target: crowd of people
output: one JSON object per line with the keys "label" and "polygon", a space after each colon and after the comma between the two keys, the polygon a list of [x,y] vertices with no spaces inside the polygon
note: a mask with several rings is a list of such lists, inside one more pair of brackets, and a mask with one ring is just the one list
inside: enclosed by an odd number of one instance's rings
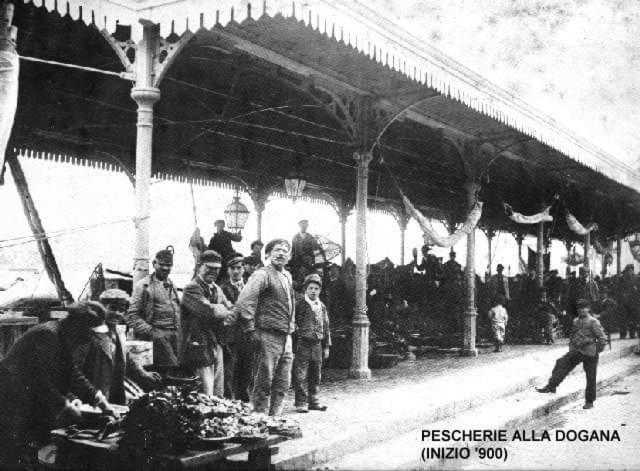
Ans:
{"label": "crowd of people", "polygon": [[[248,257],[234,251],[232,243],[242,238],[225,230],[223,221],[216,221],[216,232],[197,260],[193,278],[179,293],[170,276],[173,265],[173,249],[162,249],[155,254],[152,273],[135,283],[131,296],[121,289],[107,289],[96,300],[73,304],[64,320],[43,323],[24,334],[0,363],[0,466],[27,467],[33,464],[35,445],[41,442],[52,427],[79,418],[81,403],[88,403],[116,416],[116,407],[160,384],[165,373],[185,369],[198,375],[203,393],[248,401],[257,412],[280,416],[291,381],[295,392],[296,411],[327,410],[319,395],[322,366],[329,356],[332,340],[330,325],[351,318],[355,268],[349,260],[341,267],[327,263],[319,242],[308,233],[308,221],[302,220],[292,241],[279,238],[266,243],[253,241]],[[555,271],[546,272],[542,289],[534,273],[508,278],[499,264],[494,275],[476,279],[477,309],[494,339],[496,351],[501,351],[504,343],[522,336],[552,344],[558,327],[572,337],[589,329],[599,351],[604,336],[619,330],[621,338],[636,336],[639,327],[640,291],[633,265],[626,266],[622,276],[591,280],[583,270],[563,281]],[[440,326],[452,332],[462,331],[464,272],[452,250],[446,264],[430,253],[430,246],[424,245],[420,264],[415,249],[411,263],[396,268],[388,259],[369,267],[367,301],[373,329],[410,317],[406,312],[417,311],[421,319],[440,318]],[[587,404],[593,403],[595,368],[591,346],[585,351],[583,342],[558,361],[548,385],[539,391],[551,393],[576,364],[584,362],[588,383]],[[153,371],[148,371],[126,353],[125,336],[153,342]],[[604,329],[601,335],[597,328],[589,312],[597,312]]]}

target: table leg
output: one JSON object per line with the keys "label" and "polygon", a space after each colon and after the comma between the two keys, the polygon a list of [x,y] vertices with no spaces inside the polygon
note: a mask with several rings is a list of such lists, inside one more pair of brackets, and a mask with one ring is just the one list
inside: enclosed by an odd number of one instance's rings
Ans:
{"label": "table leg", "polygon": [[248,461],[249,469],[256,470],[271,470],[271,460],[272,452],[269,447],[264,447],[249,451],[248,456]]}

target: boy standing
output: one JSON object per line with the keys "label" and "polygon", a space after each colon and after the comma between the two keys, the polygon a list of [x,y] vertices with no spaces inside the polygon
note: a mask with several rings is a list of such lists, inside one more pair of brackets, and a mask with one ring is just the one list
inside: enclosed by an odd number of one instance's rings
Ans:
{"label": "boy standing", "polygon": [[319,402],[318,393],[321,376],[322,361],[328,359],[331,343],[328,314],[325,304],[318,298],[322,287],[322,281],[319,275],[311,274],[306,277],[303,284],[304,298],[298,300],[296,308],[297,344],[293,368],[293,380],[295,392],[295,404],[297,412],[305,413],[311,410],[325,411],[327,407]]}
{"label": "boy standing", "polygon": [[488,316],[491,322],[492,329],[494,336],[496,346],[494,352],[501,352],[504,341],[508,319],[508,314],[506,308],[504,307],[505,301],[505,297],[501,294],[497,294],[495,298],[495,304],[489,311]]}

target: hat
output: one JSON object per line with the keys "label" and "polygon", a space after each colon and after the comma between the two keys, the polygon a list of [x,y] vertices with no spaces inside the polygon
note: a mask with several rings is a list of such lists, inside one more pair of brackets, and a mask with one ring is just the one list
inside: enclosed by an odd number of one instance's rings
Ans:
{"label": "hat", "polygon": [[118,301],[124,301],[129,302],[130,298],[128,294],[123,290],[115,288],[106,290],[100,294],[99,299],[101,302]]}
{"label": "hat", "polygon": [[307,222],[308,224],[308,219],[306,218],[301,218],[300,220],[299,218],[298,224],[300,224],[304,222]]}
{"label": "hat", "polygon": [[68,323],[72,323],[77,325],[81,325],[87,328],[92,328],[100,325],[104,322],[106,314],[105,308],[98,301],[84,301],[71,304],[67,307],[68,315],[65,320]]}
{"label": "hat", "polygon": [[624,269],[623,271],[625,272],[628,271],[634,271],[635,269],[633,264],[627,264]]}
{"label": "hat", "polygon": [[576,308],[579,309],[586,308],[590,308],[591,306],[589,301],[581,298],[576,301]]}
{"label": "hat", "polygon": [[242,255],[238,253],[234,253],[226,260],[226,264],[228,268],[236,264],[241,263],[244,261],[244,257]]}
{"label": "hat", "polygon": [[159,262],[169,263],[173,264],[173,258],[174,250],[173,246],[169,245],[166,249],[163,249],[157,252],[155,256],[155,260]]}
{"label": "hat", "polygon": [[225,223],[225,221],[221,219],[219,219],[214,221],[214,225],[216,225],[220,224],[220,223],[224,225]]}
{"label": "hat", "polygon": [[214,268],[220,268],[222,265],[222,259],[218,252],[211,250],[205,250],[200,256],[200,263],[208,266]]}
{"label": "hat", "polygon": [[260,240],[256,240],[251,243],[250,247],[252,250],[255,245],[260,245],[262,248],[264,245],[264,243]]}
{"label": "hat", "polygon": [[498,264],[496,267],[496,270],[504,270],[504,266],[502,264]]}
{"label": "hat", "polygon": [[322,287],[322,281],[319,275],[317,274],[311,274],[306,276],[303,283],[303,287],[305,288],[311,283],[315,283],[320,287]]}

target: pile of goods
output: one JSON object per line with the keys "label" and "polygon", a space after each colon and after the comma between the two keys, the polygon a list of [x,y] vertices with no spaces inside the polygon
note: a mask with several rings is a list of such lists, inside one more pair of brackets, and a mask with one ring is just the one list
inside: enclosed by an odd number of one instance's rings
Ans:
{"label": "pile of goods", "polygon": [[271,417],[251,412],[249,405],[240,401],[206,396],[194,391],[182,390],[172,385],[162,390],[151,392],[131,404],[129,413],[123,421],[122,426],[124,432],[120,445],[133,451],[143,451],[148,454],[157,453],[180,453],[189,448],[207,446],[207,444],[260,440],[271,434],[285,435],[292,438],[301,436],[299,424],[292,419]]}

